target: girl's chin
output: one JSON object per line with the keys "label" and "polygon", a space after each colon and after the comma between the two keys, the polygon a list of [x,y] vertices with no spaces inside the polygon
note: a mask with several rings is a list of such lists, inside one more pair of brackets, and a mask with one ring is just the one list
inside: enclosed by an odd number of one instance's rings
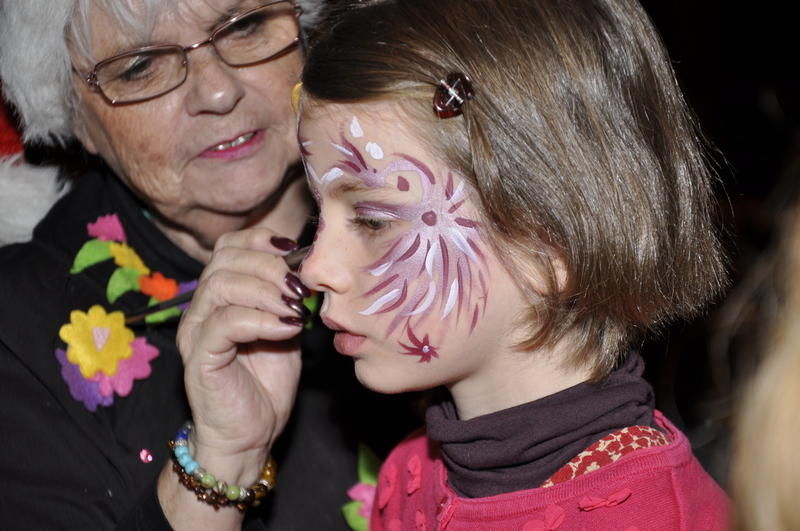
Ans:
{"label": "girl's chin", "polygon": [[354,360],[355,375],[359,382],[366,388],[374,392],[382,394],[397,394],[424,390],[436,386],[434,385],[419,385],[419,383],[408,381],[398,380],[398,368],[385,368],[382,370],[392,372],[388,375],[374,372],[374,367],[368,367],[369,363],[364,359],[357,357]]}

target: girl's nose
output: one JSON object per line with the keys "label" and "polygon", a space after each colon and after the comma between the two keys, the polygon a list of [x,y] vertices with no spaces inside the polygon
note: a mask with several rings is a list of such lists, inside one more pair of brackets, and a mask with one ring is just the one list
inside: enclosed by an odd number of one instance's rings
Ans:
{"label": "girl's nose", "polygon": [[311,289],[316,291],[340,293],[346,292],[350,286],[349,266],[354,257],[347,258],[347,246],[330,231],[326,232],[324,221],[321,217],[319,223],[312,248],[306,256],[299,271],[303,283]]}

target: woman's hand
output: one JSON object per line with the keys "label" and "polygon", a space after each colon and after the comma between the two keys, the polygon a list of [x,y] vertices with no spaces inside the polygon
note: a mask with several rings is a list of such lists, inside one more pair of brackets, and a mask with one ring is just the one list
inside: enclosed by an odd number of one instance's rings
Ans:
{"label": "woman's hand", "polygon": [[301,367],[299,335],[306,311],[300,299],[310,293],[290,271],[282,257],[297,244],[262,227],[228,234],[220,238],[209,263],[202,274],[192,302],[184,314],[178,330],[177,344],[183,358],[186,390],[195,423],[191,444],[195,460],[210,472],[232,484],[248,486],[257,480],[268,451],[287,423],[294,400]]}

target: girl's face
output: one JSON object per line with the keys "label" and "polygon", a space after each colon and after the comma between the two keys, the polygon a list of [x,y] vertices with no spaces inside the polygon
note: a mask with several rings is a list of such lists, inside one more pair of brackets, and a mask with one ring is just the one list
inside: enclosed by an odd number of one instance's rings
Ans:
{"label": "girl's face", "polygon": [[358,378],[366,386],[379,392],[392,393],[424,389],[441,385],[473,391],[481,387],[497,385],[496,362],[512,355],[516,320],[525,304],[522,292],[499,261],[485,237],[467,183],[432,154],[422,137],[414,131],[398,106],[387,102],[364,105],[329,105],[316,107],[301,119],[298,132],[310,187],[320,206],[320,219],[313,249],[304,262],[300,275],[307,285],[326,294],[321,314],[327,326],[337,331],[334,347],[342,354],[353,357]]}

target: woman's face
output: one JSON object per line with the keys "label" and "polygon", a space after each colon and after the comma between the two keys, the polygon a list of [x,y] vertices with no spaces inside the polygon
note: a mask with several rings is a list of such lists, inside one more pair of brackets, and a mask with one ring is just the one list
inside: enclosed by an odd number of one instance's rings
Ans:
{"label": "woman's face", "polygon": [[299,133],[308,179],[321,211],[316,240],[301,269],[302,280],[311,288],[324,292],[325,300],[321,312],[324,322],[337,332],[334,344],[340,353],[354,358],[356,374],[364,385],[380,392],[392,393],[429,388],[443,384],[476,393],[495,386],[496,362],[517,354],[511,347],[518,339],[515,324],[525,298],[482,234],[480,221],[473,206],[471,193],[462,178],[433,156],[422,138],[410,128],[397,107],[391,104],[333,105],[311,109],[300,121]]}
{"label": "woman's face", "polygon": [[[181,86],[163,96],[140,103],[114,106],[76,77],[82,99],[76,133],[87,149],[100,155],[128,186],[154,209],[157,221],[170,230],[182,233],[209,250],[220,234],[256,223],[270,207],[282,185],[288,168],[299,161],[290,95],[301,68],[301,52],[297,49],[266,63],[244,68],[229,67],[216,57],[213,47],[206,46],[188,53],[188,78]],[[178,13],[161,16],[148,42],[132,41],[97,9],[92,12],[92,43],[96,57],[102,59],[130,49],[150,44],[178,44],[186,46],[208,38],[212,29],[232,16],[257,6],[260,0],[184,0]],[[90,70],[92,65],[78,64],[82,69]]]}

